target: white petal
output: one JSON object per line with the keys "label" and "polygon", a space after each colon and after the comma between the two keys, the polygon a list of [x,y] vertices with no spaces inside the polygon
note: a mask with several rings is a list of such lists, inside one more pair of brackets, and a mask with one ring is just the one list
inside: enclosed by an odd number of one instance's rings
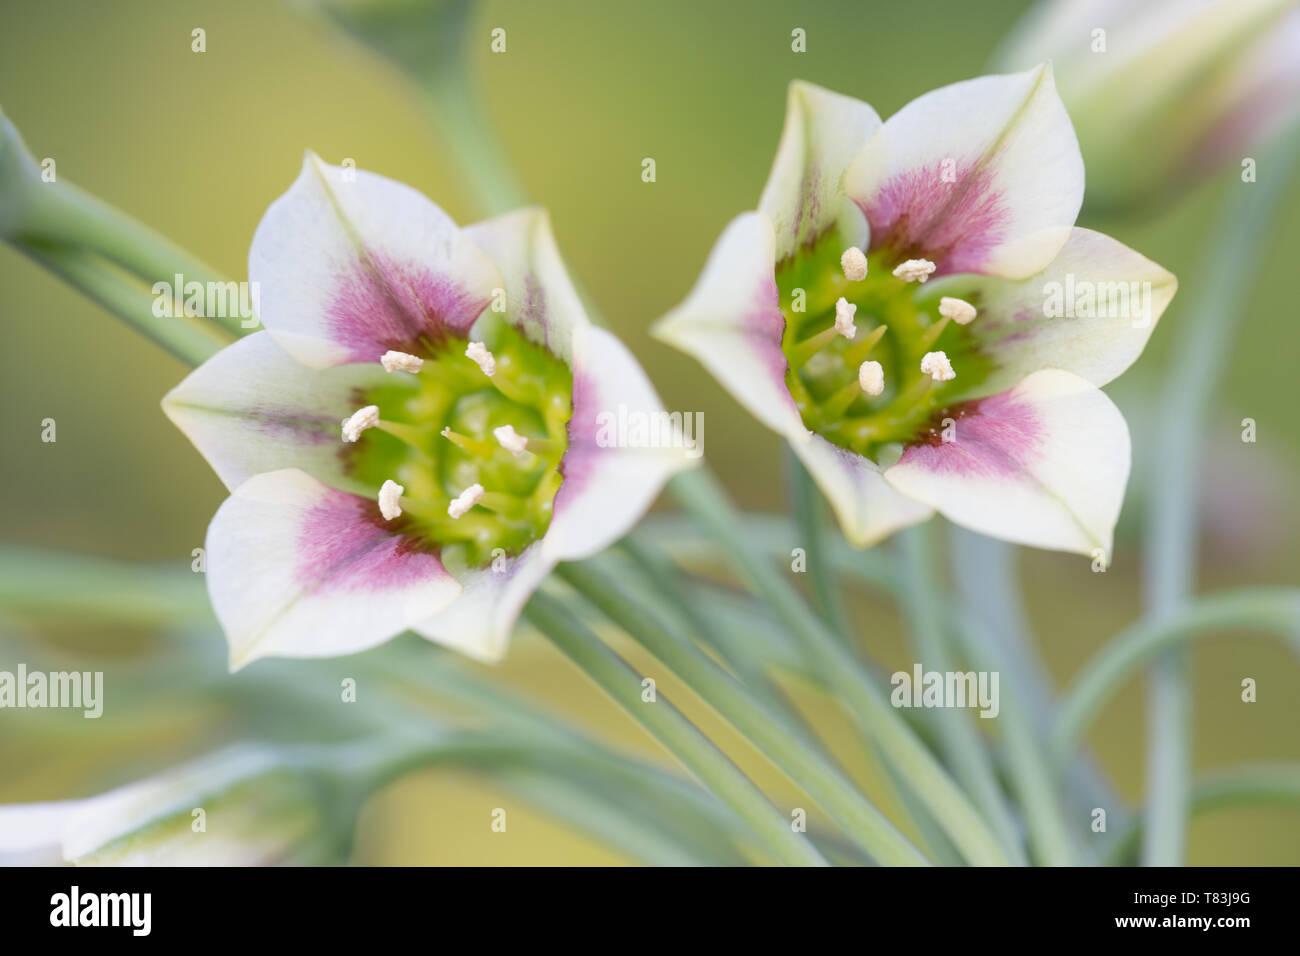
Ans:
{"label": "white petal", "polygon": [[1178,287],[1171,273],[1110,237],[1075,227],[1066,246],[1046,270],[1025,281],[975,277],[965,289],[971,289],[980,315],[968,329],[977,349],[996,364],[992,375],[964,398],[1003,392],[1037,370],[1055,368],[1074,373],[1101,387],[1126,370],[1142,352],[1156,324]]}
{"label": "white petal", "polygon": [[825,233],[836,222],[844,195],[842,176],[852,159],[881,125],[880,118],[868,104],[797,79],[789,85],[785,122],[777,155],[758,207],[772,222],[775,235],[775,255],[778,262]]}
{"label": "white petal", "polygon": [[704,271],[686,300],[657,323],[652,332],[656,337],[695,357],[742,405],[766,425],[782,435],[798,437],[807,434],[784,379],[788,364],[780,345],[786,319],[780,309],[775,279],[774,238],[770,221],[761,212],[744,213],[730,223],[714,247]]}
{"label": "white petal", "polygon": [[63,864],[62,835],[67,822],[81,804],[80,800],[0,806],[0,866],[50,866]]}
{"label": "white petal", "polygon": [[232,344],[200,366],[166,396],[162,403],[165,413],[193,443],[230,490],[258,473],[296,467],[330,484],[338,484],[342,474],[340,421],[356,411],[356,390],[391,385],[391,380],[377,363],[355,364],[324,370],[311,369],[288,355],[267,332],[257,332]]}
{"label": "white petal", "polygon": [[898,462],[884,471],[884,478],[899,491],[930,505],[956,523],[985,534],[1027,545],[1090,554],[1100,548],[1105,561],[1110,561],[1113,530],[1119,514],[1130,465],[1129,433],[1122,415],[1106,395],[1084,379],[1063,370],[1041,370],[1010,390],[969,404],[955,413],[953,441],[909,445]]}
{"label": "white petal", "polygon": [[423,356],[427,351],[421,340],[438,340],[449,334],[464,335],[503,282],[494,265],[435,204],[411,187],[371,173],[328,166],[310,152],[293,187],[270,206],[255,233],[249,257],[249,276],[258,291],[261,322],[281,346],[301,362],[319,368],[349,362],[376,362],[389,349]]}
{"label": "white petal", "polygon": [[528,600],[557,562],[546,554],[543,542],[535,542],[519,556],[499,558],[499,568],[493,565],[462,575],[460,581],[464,589],[462,594],[444,611],[414,626],[415,631],[426,638],[483,662],[494,663],[504,658],[515,623]]}
{"label": "white petal", "polygon": [[576,328],[590,324],[578,294],[561,259],[548,214],[544,209],[533,207],[519,210],[467,227],[464,233],[489,254],[502,272],[506,294],[505,319],[535,343],[543,346],[567,364],[572,365],[571,341]]}
{"label": "white petal", "polygon": [[353,653],[378,644],[442,610],[461,590],[436,556],[386,527],[374,502],[332,489],[301,471],[289,469],[257,475],[236,488],[214,517],[207,534],[207,580],[213,607],[228,637],[232,669],[262,657],[326,657]]}
{"label": "white petal", "polygon": [[1071,122],[1056,91],[1049,65],[1028,72],[1002,76],[985,76],[937,89],[914,100],[885,122],[845,173],[845,191],[862,207],[870,224],[872,248],[893,248],[900,259],[925,258],[938,264],[938,275],[973,271],[1017,279],[1045,268],[1067,239],[1083,199],[1084,167]]}
{"label": "white petal", "polygon": [[791,441],[791,446],[828,500],[847,539],[857,548],[869,547],[893,533],[931,517],[933,509],[902,494],[886,483],[875,463],[860,454],[835,445],[819,435],[811,434],[808,442]]}
{"label": "white petal", "polygon": [[[588,325],[578,329],[574,341],[573,413],[568,425],[568,445],[562,465],[564,479],[555,498],[553,516],[544,538],[547,555],[557,561],[583,559],[599,552],[629,531],[655,500],[667,480],[702,456],[703,416],[670,419],[646,375],[629,350],[615,336],[602,329]],[[637,421],[645,425],[644,436],[634,428]]]}

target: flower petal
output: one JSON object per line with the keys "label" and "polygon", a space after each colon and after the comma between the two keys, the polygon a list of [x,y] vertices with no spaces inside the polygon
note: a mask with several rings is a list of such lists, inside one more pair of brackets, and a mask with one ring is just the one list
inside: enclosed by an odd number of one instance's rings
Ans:
{"label": "flower petal", "polygon": [[685,301],[656,324],[651,334],[696,358],[745,407],[767,426],[783,435],[801,437],[807,434],[785,381],[788,364],[780,345],[785,323],[774,275],[774,238],[771,223],[762,212],[748,212],[734,219],[719,238],[697,283]]}
{"label": "flower petal", "polygon": [[502,281],[494,265],[439,207],[411,187],[368,172],[329,166],[308,152],[301,173],[290,189],[270,206],[255,232],[249,258],[249,277],[258,293],[259,313],[264,326],[284,349],[303,363],[319,369],[348,362],[373,362],[389,349],[418,354],[427,351],[423,343],[468,331]]}
{"label": "flower petal", "polygon": [[[1054,368],[1072,372],[1101,387],[1125,371],[1142,352],[1156,324],[1178,287],[1174,275],[1116,240],[1091,230],[1074,228],[1066,245],[1047,269],[1027,281],[975,277],[961,291],[979,308],[979,316],[969,327],[977,351],[993,360],[995,369],[968,398],[1003,392],[1037,370]],[[971,277],[953,277],[952,282],[962,282]]]}
{"label": "flower petal", "polygon": [[63,864],[62,835],[67,822],[81,805],[81,801],[60,801],[0,806],[0,866],[50,866]]}
{"label": "flower petal", "polygon": [[543,540],[547,555],[558,561],[582,559],[598,553],[630,530],[654,501],[667,480],[702,455],[702,417],[669,416],[640,365],[622,342],[605,330],[592,326],[579,327],[574,338],[573,412],[568,425],[568,447],[561,467],[564,478],[555,498],[553,516]]}
{"label": "flower petal", "polygon": [[802,81],[794,81],[789,86],[785,122],[777,155],[758,207],[772,222],[775,235],[775,258],[779,262],[792,254],[801,246],[810,244],[834,224],[841,211],[843,172],[882,123],[875,110],[865,103]]}
{"label": "flower petal", "polygon": [[208,530],[206,549],[208,586],[213,606],[229,640],[232,669],[262,657],[325,657],[351,653],[374,646],[443,610],[462,588],[445,570],[437,557],[381,520],[376,503],[328,487],[296,468],[260,474],[241,484],[218,510]]}
{"label": "flower petal", "polygon": [[1014,75],[980,77],[934,90],[912,101],[885,123],[845,172],[845,190],[867,215],[873,248],[888,247],[901,259],[926,258],[938,264],[938,275],[970,271],[1019,279],[1044,269],[1064,244],[1081,206],[1084,186],[1083,162],[1070,120],[1056,91],[1049,65]]}
{"label": "flower petal", "polygon": [[360,390],[392,383],[378,363],[353,364],[328,370],[311,369],[288,355],[267,332],[257,332],[228,346],[189,375],[162,400],[164,412],[194,444],[228,488],[233,489],[255,474],[294,467],[330,484],[341,484],[342,470],[340,422],[358,409]]}
{"label": "flower petal", "polygon": [[531,206],[467,227],[464,233],[489,255],[501,271],[506,292],[506,321],[566,363],[572,366],[572,337],[576,328],[591,324],[561,258],[547,210]]}
{"label": "flower petal", "polygon": [[496,663],[504,657],[514,625],[531,595],[555,566],[556,560],[549,556],[543,542],[536,542],[517,557],[496,559],[501,563],[460,576],[464,591],[446,610],[412,627],[421,636],[483,662]]}
{"label": "flower petal", "polygon": [[883,471],[885,479],[902,493],[929,504],[956,523],[985,534],[1026,545],[1090,554],[1100,548],[1106,561],[1110,559],[1113,530],[1119,514],[1130,465],[1129,433],[1122,415],[1106,395],[1084,379],[1063,370],[1045,370],[1034,373],[1009,391],[952,408],[954,440],[910,444],[897,463]]}
{"label": "flower petal", "polygon": [[885,481],[875,463],[860,454],[835,445],[819,435],[811,434],[808,442],[791,441],[791,446],[831,504],[846,538],[856,547],[866,548],[899,530],[927,519],[933,514],[933,508],[901,494]]}

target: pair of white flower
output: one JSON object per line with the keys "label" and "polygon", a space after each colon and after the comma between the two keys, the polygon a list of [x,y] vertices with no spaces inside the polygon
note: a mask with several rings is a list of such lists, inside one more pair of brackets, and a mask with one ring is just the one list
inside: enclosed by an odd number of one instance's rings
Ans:
{"label": "pair of white flower", "polygon": [[[620,342],[589,323],[560,261],[545,213],[529,209],[461,230],[433,203],[407,187],[365,172],[346,182],[342,172],[309,155],[298,181],[268,211],[253,240],[248,277],[259,284],[265,329],[219,353],[167,396],[164,406],[233,492],[208,529],[208,585],[236,667],[262,656],[328,656],[362,650],[408,628],[481,659],[497,659],[528,596],[557,562],[593,555],[630,529],[685,458],[671,451],[601,447],[595,439],[598,413],[618,407],[662,411],[646,376]],[[697,356],[759,419],[788,439],[826,493],[851,541],[863,546],[937,511],[976,530],[1036,546],[1108,554],[1129,467],[1129,438],[1121,415],[1098,389],[1137,358],[1176,285],[1169,273],[1111,239],[1073,226],[1083,196],[1083,166],[1074,134],[1046,66],[1021,74],[978,78],[928,93],[883,124],[867,104],[802,83],[791,86],[784,136],[758,209],[731,223],[688,301],[661,322],[656,333]],[[1042,287],[1070,276],[1074,281],[1149,282],[1153,290],[1151,320],[1043,317]],[[850,300],[874,332],[859,338],[797,326]],[[492,441],[507,426],[539,451],[521,458]],[[338,422],[375,405],[355,443],[340,441]],[[464,517],[447,517],[447,505],[473,485],[480,487]],[[473,342],[497,352],[492,368],[463,359]],[[937,441],[931,429],[946,415],[956,419],[956,441]],[[813,304],[804,315],[786,301],[797,279]],[[426,360],[387,370],[379,361],[389,351]],[[948,299],[935,322],[926,310],[940,297]],[[505,312],[489,308],[503,288]]]}

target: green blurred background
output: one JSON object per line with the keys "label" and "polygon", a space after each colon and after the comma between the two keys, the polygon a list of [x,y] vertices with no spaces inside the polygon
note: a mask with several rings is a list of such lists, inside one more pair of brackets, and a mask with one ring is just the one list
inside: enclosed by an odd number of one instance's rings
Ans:
{"label": "green blurred background", "polygon": [[[808,3],[665,0],[643,3],[483,2],[471,35],[488,109],[530,194],[550,208],[563,254],[609,322],[641,358],[670,408],[705,411],[707,455],[741,505],[766,510],[784,509],[780,447],[692,362],[648,338],[648,325],[686,294],[726,221],[757,202],[782,125],[786,83],[797,76],[866,99],[885,117],[930,88],[979,74],[1025,5],[1017,2]],[[248,244],[262,212],[296,177],[304,148],[413,184],[463,222],[476,215],[430,112],[403,77],[281,2],[12,2],[0,8],[0,101],[37,158],[55,157],[59,174],[132,213],[232,276],[244,278]],[[186,373],[184,367],[6,247],[0,249],[0,476],[0,541],[187,567],[224,492],[214,475],[159,410],[160,397]],[[1300,577],[1296,498],[1300,437],[1294,358],[1294,263],[1300,252],[1300,216],[1280,214],[1219,394],[1207,446],[1203,587],[1295,583]],[[615,863],[619,858],[467,775],[430,772],[403,782],[376,800],[364,817],[356,859],[373,863]],[[86,794],[222,738],[221,714],[178,687],[174,701],[120,733],[84,722],[49,740],[40,720],[0,720],[0,802]],[[1259,759],[1300,759],[1300,665],[1277,641],[1225,634],[1196,650],[1196,767]],[[1133,482],[1111,572],[1094,575],[1083,558],[1025,551],[1022,573],[1037,635],[1058,684],[1140,610],[1140,488]],[[1235,166],[1176,205],[1133,220],[1081,220],[1116,236],[1178,274],[1182,286],[1143,359],[1110,390],[1132,422],[1137,468],[1147,465],[1142,437],[1155,427],[1152,396],[1185,308],[1202,291],[1198,253],[1227,191],[1242,188]],[[654,747],[547,646],[524,639],[498,675],[648,754]],[[1300,863],[1300,817],[1252,809],[1218,814],[1194,824],[1191,863]],[[1136,681],[1107,710],[1090,739],[1127,799],[1141,798],[1144,701]],[[8,631],[72,647],[75,660],[137,647],[148,637],[112,626],[50,628],[19,620]],[[857,608],[862,636],[887,667],[911,666],[892,609],[863,602]],[[489,809],[518,806],[507,835],[489,832]],[[783,784],[743,751],[741,761],[780,794]],[[489,29],[507,29],[508,53],[489,53]],[[1240,703],[1240,680],[1259,681],[1259,702]],[[1241,418],[1258,421],[1258,443],[1239,442]],[[807,30],[808,53],[790,52],[792,28]],[[58,443],[40,442],[41,420],[58,421]],[[641,158],[657,160],[657,183],[641,182]],[[191,29],[206,29],[207,53],[191,53]],[[698,712],[688,694],[665,677],[660,686]],[[1300,209],[1300,185],[1292,185],[1286,208]]]}

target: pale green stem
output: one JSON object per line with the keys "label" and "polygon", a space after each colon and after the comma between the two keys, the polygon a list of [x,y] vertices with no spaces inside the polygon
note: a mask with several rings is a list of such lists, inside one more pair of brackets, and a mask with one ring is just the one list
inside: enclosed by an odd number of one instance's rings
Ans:
{"label": "pale green stem", "polygon": [[[994,721],[1000,730],[1010,783],[1025,819],[1034,856],[1038,862],[1054,866],[1075,865],[1080,844],[1074,839],[1056,788],[1056,780],[1045,751],[1045,744],[1036,730],[1031,713],[1023,706],[1020,698],[1021,686],[1014,679],[1000,682],[999,695],[1000,712]],[[1015,672],[1003,666],[1008,655],[1004,645],[966,608],[949,609],[947,632],[955,636],[967,661],[982,670],[1006,675]]]}
{"label": "pale green stem", "polygon": [[642,700],[642,677],[579,621],[556,599],[542,591],[535,594],[524,612],[529,621],[667,749],[674,757],[750,826],[754,833],[777,858],[789,865],[827,865],[811,841],[794,832],[790,821],[781,815],[745,774],[660,693],[653,701]]}
{"label": "pale green stem", "polygon": [[[22,208],[22,217],[12,239],[16,244],[56,245],[96,253],[114,262],[150,287],[159,281],[175,286],[175,277],[180,274],[182,282],[221,283],[229,281],[214,269],[135,219],[73,184],[58,182],[39,185],[31,190],[30,200]],[[246,334],[253,329],[243,326],[243,317],[234,315],[207,319],[237,337]]]}
{"label": "pale green stem", "polygon": [[161,318],[153,314],[154,297],[143,285],[98,257],[76,249],[27,241],[16,241],[14,246],[72,286],[182,361],[193,366],[201,363],[228,343],[212,329],[202,326],[187,318]]}
{"label": "pale green stem", "polygon": [[1244,629],[1276,634],[1300,650],[1300,589],[1263,588],[1235,591],[1203,597],[1183,605],[1176,613],[1158,620],[1146,619],[1123,631],[1095,653],[1065,692],[1053,736],[1052,751],[1057,768],[1067,763],[1094,717],[1132,674],[1162,653],[1180,648],[1192,639],[1227,629]]}
{"label": "pale green stem", "polygon": [[[1217,810],[1242,807],[1273,806],[1300,810],[1300,765],[1249,765],[1219,769],[1194,784],[1189,795],[1189,811],[1192,816]],[[1103,864],[1113,866],[1131,865],[1133,855],[1146,828],[1145,816],[1137,816],[1120,830],[1108,852]]]}
{"label": "pale green stem", "polygon": [[1006,865],[1010,860],[982,818],[853,657],[810,610],[795,590],[743,539],[738,516],[707,470],[702,467],[677,475],[670,484],[674,497],[701,527],[713,535],[751,587],[798,639],[817,671],[838,696],[848,712],[929,809],[965,858],[975,865]]}
{"label": "pale green stem", "polygon": [[[1149,510],[1144,561],[1148,614],[1154,621],[1170,616],[1195,588],[1198,479],[1203,434],[1210,398],[1217,391],[1225,358],[1230,354],[1232,338],[1261,263],[1268,222],[1276,209],[1300,147],[1300,128],[1258,159],[1259,182],[1233,184],[1221,227],[1214,229],[1201,274],[1207,281],[1197,283],[1191,309],[1179,322],[1176,346],[1160,404],[1147,499]],[[1184,859],[1191,759],[1192,707],[1188,659],[1175,652],[1157,663],[1151,675],[1148,727],[1147,803],[1150,824],[1144,835],[1143,862],[1148,865],[1179,865]]]}
{"label": "pale green stem", "polygon": [[[930,521],[899,533],[897,540],[902,587],[902,602],[913,652],[924,669],[946,674],[958,670],[946,644],[944,629],[947,589],[936,584],[933,552],[930,537],[934,532]],[[936,714],[942,752],[946,761],[996,832],[1009,856],[1020,866],[1026,863],[1015,821],[998,781],[984,741],[963,712],[954,708],[940,707]]]}
{"label": "pale green stem", "polygon": [[656,610],[626,596],[615,582],[588,565],[564,564],[557,573],[629,635],[674,672],[801,789],[818,802],[854,842],[881,865],[924,865],[927,861],[888,820],[827,762],[749,695],[745,688],[693,645],[688,638],[670,625]]}

